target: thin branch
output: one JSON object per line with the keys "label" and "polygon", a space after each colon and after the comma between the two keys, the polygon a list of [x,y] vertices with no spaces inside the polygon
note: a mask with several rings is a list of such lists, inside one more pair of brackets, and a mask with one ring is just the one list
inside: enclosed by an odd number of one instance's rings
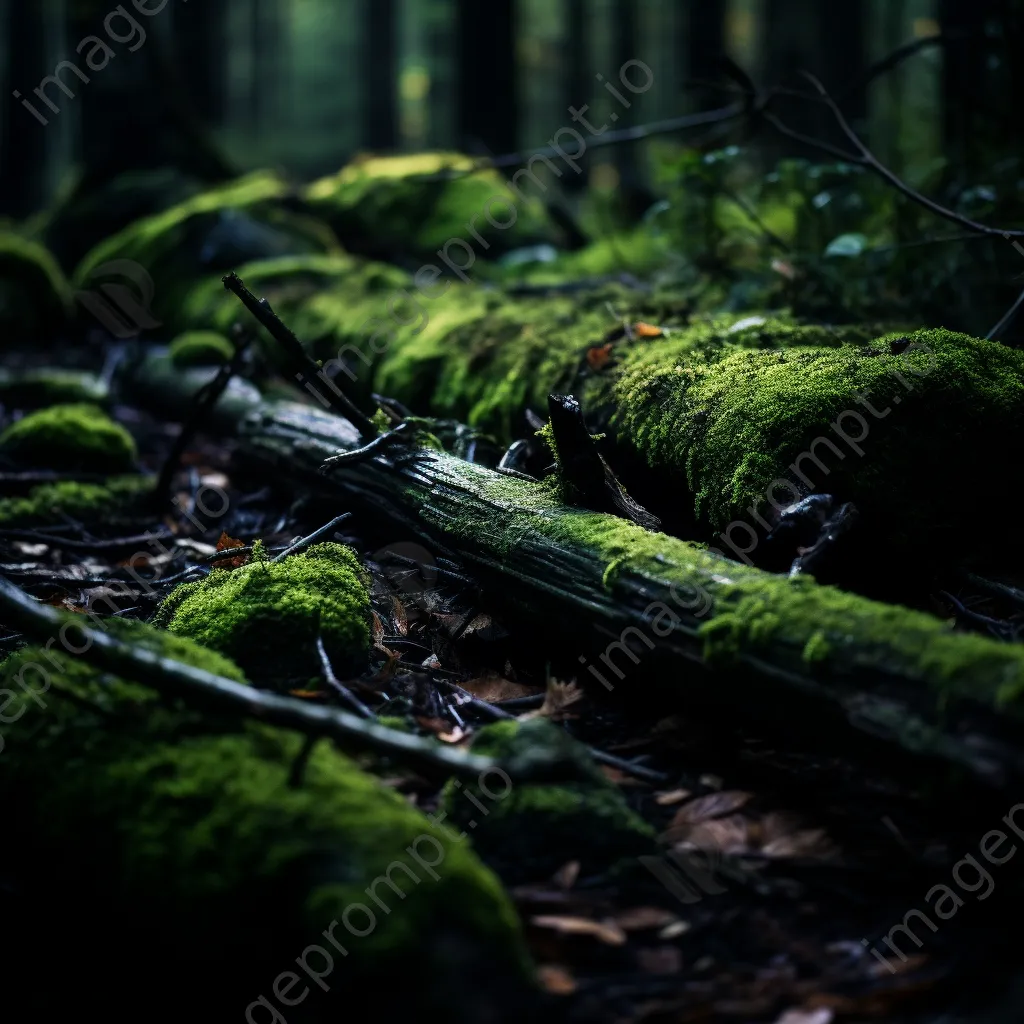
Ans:
{"label": "thin branch", "polygon": [[[307,353],[299,340],[275,313],[266,298],[258,300],[245,286],[241,279],[232,272],[223,278],[224,287],[236,296],[256,319],[282,347],[304,379],[312,386],[313,381],[321,374],[321,369]],[[327,400],[337,413],[350,421],[363,438],[370,439],[377,437],[379,431],[368,416],[360,410],[353,400],[341,391],[335,383],[327,388]]]}
{"label": "thin branch", "polygon": [[[346,746],[387,756],[434,775],[440,772],[474,780],[496,765],[493,761],[362,720],[337,708],[310,704],[257,689],[169,659],[147,649],[123,643],[108,634],[75,623],[82,637],[83,652],[77,656],[105,671],[125,676],[164,693],[211,700],[230,710],[279,727],[314,736],[326,736]],[[56,636],[70,621],[53,607],[38,603],[0,576],[0,604],[5,624],[21,627],[25,634],[41,640]]]}
{"label": "thin branch", "polygon": [[997,340],[1002,333],[1012,322],[1024,304],[1024,291],[1022,291],[1013,305],[1000,321],[988,332],[985,339],[992,340]]}
{"label": "thin branch", "polygon": [[326,682],[364,719],[375,720],[376,716],[345,686],[337,679],[324,645],[322,635],[318,634],[316,642],[317,650]]}
{"label": "thin branch", "polygon": [[303,550],[315,543],[323,537],[333,532],[337,526],[351,517],[351,513],[345,513],[336,517],[325,525],[306,537],[302,538],[283,550],[272,559],[273,562],[279,562],[290,556]]}
{"label": "thin branch", "polygon": [[250,336],[236,341],[236,347],[233,356],[221,366],[213,379],[196,393],[192,406],[164,463],[154,492],[155,498],[161,505],[168,501],[171,491],[174,477],[184,453],[208,414],[227,388],[231,380],[241,369],[245,355],[252,340]]}

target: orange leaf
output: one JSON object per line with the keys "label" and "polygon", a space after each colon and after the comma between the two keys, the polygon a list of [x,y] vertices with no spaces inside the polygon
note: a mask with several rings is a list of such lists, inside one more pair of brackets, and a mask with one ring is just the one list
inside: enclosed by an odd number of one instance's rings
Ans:
{"label": "orange leaf", "polygon": [[643,322],[639,322],[634,325],[634,333],[637,338],[645,338],[649,339],[662,337],[665,334],[662,328]]}
{"label": "orange leaf", "polygon": [[538,968],[537,973],[539,983],[546,992],[552,995],[571,995],[576,991],[577,983],[568,969],[557,965],[545,965]]}
{"label": "orange leaf", "polygon": [[606,344],[589,348],[586,355],[588,366],[595,371],[600,371],[608,364],[612,356],[613,344],[610,342]]}
{"label": "orange leaf", "polygon": [[246,546],[243,541],[230,537],[225,530],[222,532],[216,546],[216,551],[221,551],[227,549]]}
{"label": "orange leaf", "polygon": [[[217,543],[216,548],[217,552],[227,551],[245,546],[243,541],[231,537],[223,531]],[[235,557],[225,558],[214,563],[217,567],[222,568],[227,567],[236,568],[245,564],[248,559],[248,555],[244,555]]]}

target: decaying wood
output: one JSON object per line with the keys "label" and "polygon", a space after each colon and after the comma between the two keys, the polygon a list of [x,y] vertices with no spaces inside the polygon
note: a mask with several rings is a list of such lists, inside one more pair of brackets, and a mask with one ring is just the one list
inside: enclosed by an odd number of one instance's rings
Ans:
{"label": "decaying wood", "polygon": [[[756,720],[762,728],[786,729],[827,738],[829,744],[857,739],[884,753],[916,756],[918,764],[943,762],[994,788],[1012,787],[1024,779],[1024,727],[1012,704],[999,711],[993,693],[1024,679],[1024,650],[977,637],[956,635],[928,616],[850,596],[806,581],[788,581],[710,554],[684,542],[629,527],[656,542],[643,558],[628,545],[616,556],[586,540],[586,530],[618,529],[622,520],[561,505],[544,486],[504,476],[433,449],[387,446],[372,458],[337,463],[327,477],[318,470],[327,458],[363,447],[359,431],[343,418],[299,403],[240,400],[237,394],[217,410],[221,427],[232,424],[243,455],[272,476],[342,500],[345,508],[362,509],[419,538],[439,555],[456,559],[489,589],[490,599],[544,628],[559,627],[563,643],[591,652],[594,638],[643,668],[617,676],[614,686],[622,691],[659,681],[681,708],[711,708]],[[770,606],[773,588],[797,587],[805,602],[805,618],[781,620],[759,643],[722,662],[708,653],[708,628],[725,624],[738,589],[763,587]],[[140,364],[121,384],[125,395],[157,393],[167,409],[188,401],[189,384],[156,358]],[[820,662],[806,656],[822,621],[832,621],[833,655]],[[946,679],[942,656],[949,653],[969,678]],[[705,603],[679,601],[680,587],[707,597]],[[890,639],[879,638],[879,621],[894,621]],[[672,609],[671,620],[653,615],[657,607]],[[844,617],[842,630],[834,628],[837,608]]]}

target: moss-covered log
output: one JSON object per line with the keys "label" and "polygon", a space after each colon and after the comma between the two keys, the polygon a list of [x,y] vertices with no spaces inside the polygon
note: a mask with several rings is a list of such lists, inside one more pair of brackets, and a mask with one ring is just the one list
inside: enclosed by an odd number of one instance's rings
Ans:
{"label": "moss-covered log", "polygon": [[[581,655],[580,677],[613,688],[663,677],[681,706],[707,704],[820,736],[869,735],[889,749],[898,748],[950,763],[995,786],[1016,785],[1024,775],[1024,748],[1020,743],[1024,712],[1024,648],[953,632],[948,625],[925,614],[870,601],[805,579],[777,576],[719,557],[691,543],[648,532],[620,518],[566,507],[547,486],[507,477],[432,449],[385,448],[376,458],[340,465],[326,478],[317,471],[326,457],[361,446],[359,435],[345,419],[300,404],[283,402],[258,404],[236,427],[244,451],[267,469],[384,517],[456,557],[490,586],[491,595],[544,628],[556,624],[565,631],[560,642],[591,651],[595,630],[607,650],[594,664]],[[144,393],[167,377],[159,365],[138,367],[125,393]],[[632,670],[644,659],[644,672]]]}
{"label": "moss-covered log", "polygon": [[[0,864],[26,893],[24,942],[58,918],[89,923],[89,941],[74,944],[58,986],[25,984],[19,1003],[41,1019],[99,991],[101,976],[110,1018],[127,1020],[138,998],[163,994],[153,1019],[169,1019],[199,1005],[214,1018],[242,1017],[261,998],[250,1020],[269,1019],[269,1007],[281,1007],[287,1021],[323,1021],[345,1015],[354,983],[377,986],[399,970],[408,984],[376,1001],[383,1011],[451,1016],[450,992],[467,971],[499,987],[494,1005],[526,988],[526,966],[515,916],[497,881],[449,829],[439,827],[322,740],[299,769],[303,737],[174,702],[130,680],[105,675],[53,644],[23,649],[0,666],[0,795],[4,808],[4,841]],[[220,655],[138,624],[115,620],[107,624],[115,638],[230,679],[243,681],[241,670]],[[280,991],[296,996],[308,989],[302,1007],[282,1001]],[[298,975],[290,990],[282,973]]]}
{"label": "moss-covered log", "polygon": [[[892,334],[867,326],[830,327],[798,324],[781,316],[693,318],[691,302],[675,293],[641,292],[614,285],[587,292],[524,299],[440,280],[424,293],[399,269],[340,258],[264,261],[241,272],[347,388],[396,397],[418,413],[459,418],[506,441],[529,434],[524,410],[545,411],[549,392],[572,392],[581,398],[591,429],[608,431],[605,452],[639,502],[678,534],[706,540],[737,558],[756,550],[786,508],[811,491],[826,492],[858,506],[865,550],[941,563],[968,537],[976,553],[1000,540],[978,529],[994,508],[1008,507],[1013,497],[1012,443],[1024,427],[1024,352],[939,329]],[[193,290],[187,316],[224,327],[237,312],[212,280]]]}

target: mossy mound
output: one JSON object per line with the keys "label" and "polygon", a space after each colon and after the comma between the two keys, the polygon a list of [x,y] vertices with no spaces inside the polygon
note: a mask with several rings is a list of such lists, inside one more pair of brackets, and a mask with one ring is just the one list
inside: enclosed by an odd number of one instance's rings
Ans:
{"label": "mossy mound", "polygon": [[260,557],[237,569],[214,569],[204,580],[181,585],[169,595],[154,622],[229,657],[242,666],[253,680],[283,688],[323,678],[315,643],[320,635],[337,674],[357,670],[366,662],[370,640],[370,602],[364,572],[353,550],[335,543],[323,543],[277,563]]}
{"label": "mossy mound", "polygon": [[197,366],[211,366],[220,365],[228,361],[233,357],[235,349],[230,340],[217,332],[207,331],[193,331],[181,334],[173,340],[170,346],[170,357],[174,366],[181,368]]}
{"label": "mossy mound", "polygon": [[555,240],[557,233],[539,200],[514,193],[499,173],[491,169],[479,169],[471,158],[457,153],[430,152],[396,156],[362,155],[337,173],[308,185],[302,194],[314,211],[330,223],[347,249],[376,257],[401,253],[430,257],[452,240],[464,240],[484,260],[523,245]]}
{"label": "mossy mound", "polygon": [[[18,851],[18,879],[35,893],[29,919],[63,910],[82,920],[102,921],[64,969],[90,986],[101,963],[117,962],[124,981],[109,998],[119,1020],[140,995],[144,1005],[156,990],[176,1005],[192,1002],[240,1013],[259,998],[281,1007],[274,980],[290,969],[314,992],[301,1016],[284,1009],[287,1020],[333,1019],[355,982],[381,981],[398,970],[409,984],[380,1004],[427,1012],[439,1010],[463,971],[486,973],[492,983],[522,987],[527,969],[515,914],[496,880],[452,834],[434,826],[396,792],[384,787],[324,741],[314,747],[298,780],[293,777],[303,737],[210,714],[192,714],[135,683],[96,672],[57,646],[20,651],[0,666],[0,684],[20,696],[4,705],[4,770],[0,783],[5,810],[5,844]],[[169,639],[164,653],[236,678],[238,668],[186,641]],[[114,626],[124,640],[162,645],[164,640],[143,626]],[[23,680],[46,704],[20,695]],[[330,994],[322,996],[312,974],[319,974]],[[39,993],[40,1006],[60,997]],[[51,656],[64,663],[61,671],[51,667]],[[41,669],[52,677],[46,692]],[[255,1020],[268,1013],[258,1005]]]}
{"label": "mossy mound", "polygon": [[10,425],[0,436],[0,453],[22,464],[53,469],[101,473],[130,471],[136,463],[137,452],[134,440],[127,430],[109,418],[99,407],[85,403],[58,405],[36,411]]}
{"label": "mossy mound", "polygon": [[751,526],[812,490],[832,493],[855,503],[870,520],[886,523],[889,535],[899,543],[951,540],[1009,502],[1015,492],[1005,468],[1012,440],[1024,426],[1024,354],[1000,345],[941,330],[927,330],[851,345],[789,344],[757,349],[728,345],[674,356],[667,345],[628,357],[615,385],[613,428],[653,467],[672,471],[693,495],[697,519],[718,531],[734,520],[747,520]]}
{"label": "mossy mound", "polygon": [[99,405],[106,403],[108,396],[108,387],[100,378],[91,373],[50,369],[29,371],[15,374],[0,369],[0,403],[12,409],[33,409],[65,403],[89,403]]}
{"label": "mossy mound", "polygon": [[159,286],[154,295],[152,311],[159,320],[174,327],[181,325],[180,310],[183,297],[195,280],[208,273],[227,272],[248,261],[293,253],[317,253],[337,251],[337,243],[329,228],[313,219],[286,209],[283,201],[291,194],[288,184],[272,172],[256,172],[193,196],[161,213],[135,221],[88,252],[75,271],[74,279],[80,287],[86,287],[103,266],[115,260],[130,260],[141,265]]}
{"label": "mossy mound", "polygon": [[143,512],[153,492],[153,479],[144,476],[128,475],[110,478],[102,484],[67,481],[37,486],[26,496],[0,499],[0,526],[13,527],[39,526],[66,523],[67,516],[86,525],[117,524]]}
{"label": "mossy mound", "polygon": [[73,302],[70,286],[53,255],[42,245],[12,232],[0,230],[0,329],[5,347],[53,341],[53,337],[70,319]]}
{"label": "mossy mound", "polygon": [[[551,722],[538,719],[522,723],[506,721],[484,727],[473,742],[473,752],[502,761],[526,754],[546,754],[575,766],[578,780],[556,785],[509,785],[496,772],[471,787],[450,781],[444,790],[443,807],[453,826],[467,831],[481,857],[509,884],[554,871],[569,861],[578,860],[585,872],[604,871],[620,860],[654,851],[654,831],[628,806],[620,791],[602,775],[584,748]],[[481,812],[470,796],[486,809]]]}

